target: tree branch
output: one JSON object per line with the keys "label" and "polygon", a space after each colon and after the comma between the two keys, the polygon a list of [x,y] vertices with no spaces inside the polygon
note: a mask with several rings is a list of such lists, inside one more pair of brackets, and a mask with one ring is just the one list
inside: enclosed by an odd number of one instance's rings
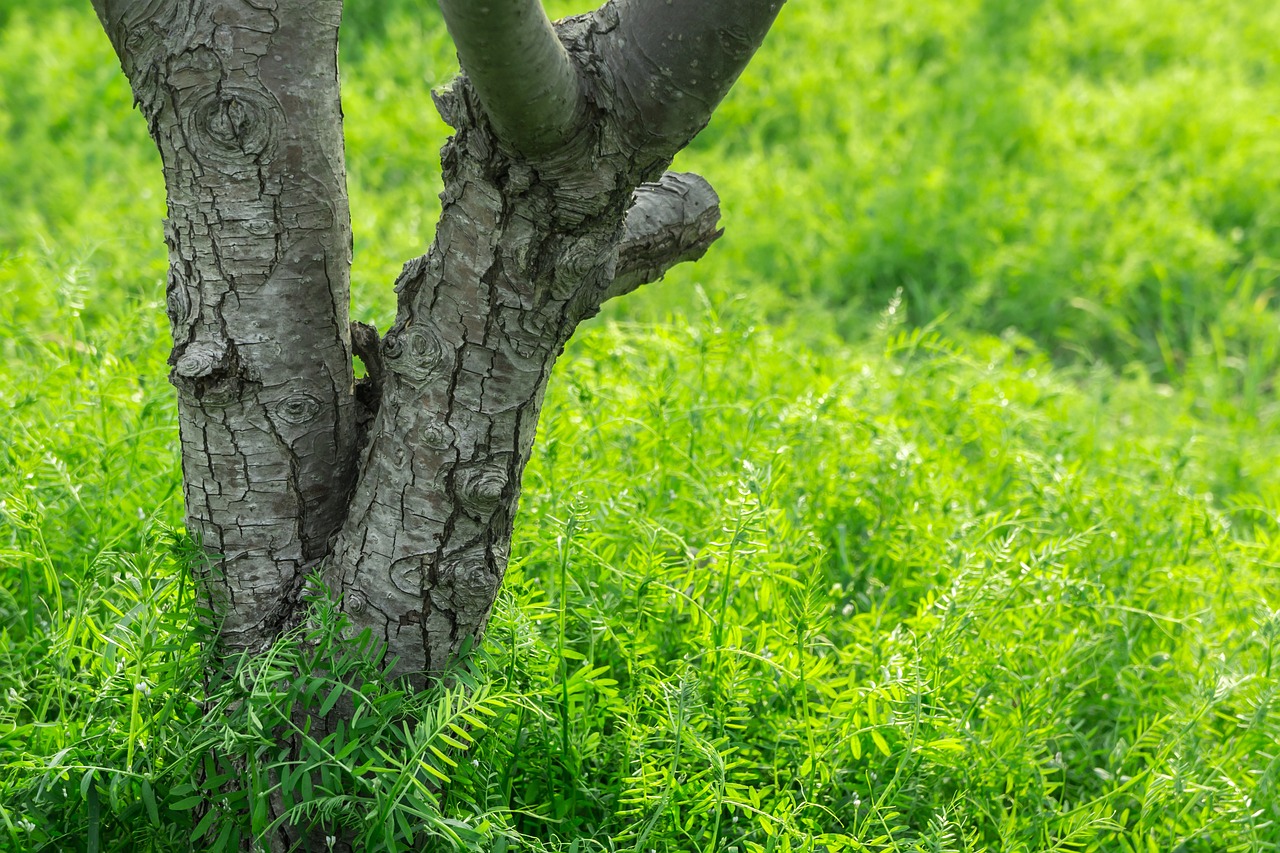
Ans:
{"label": "tree branch", "polygon": [[645,138],[637,141],[643,148],[656,143],[669,156],[684,146],[705,124],[761,44],[785,0],[616,0],[618,25],[606,40],[607,63],[614,71],[617,96],[640,117]]}
{"label": "tree branch", "polygon": [[468,75],[499,138],[524,155],[533,156],[548,153],[562,143],[575,128],[581,114],[582,102],[578,77],[539,0],[438,0],[464,72]]}
{"label": "tree branch", "polygon": [[666,172],[659,183],[641,185],[635,193],[633,204],[628,212],[620,245],[617,272],[602,301],[629,293],[643,285],[661,278],[670,268],[680,263],[699,259],[724,232],[717,226],[720,218],[719,198],[708,182],[697,174]]}

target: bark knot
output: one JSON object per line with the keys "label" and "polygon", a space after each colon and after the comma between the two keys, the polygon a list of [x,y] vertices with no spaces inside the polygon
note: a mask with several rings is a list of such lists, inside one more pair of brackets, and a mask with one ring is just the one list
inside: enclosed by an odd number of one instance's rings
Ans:
{"label": "bark knot", "polygon": [[188,139],[196,157],[205,163],[220,169],[241,169],[248,162],[259,162],[269,157],[280,134],[278,128],[281,124],[280,109],[267,92],[241,86],[233,87],[222,84],[202,94],[187,114]]}
{"label": "bark knot", "polygon": [[492,459],[470,466],[459,472],[456,479],[458,499],[468,513],[481,520],[490,516],[498,507],[510,482],[510,477],[506,461],[502,459]]}
{"label": "bark knot", "polygon": [[304,392],[296,392],[277,402],[273,409],[274,414],[284,422],[295,425],[302,425],[314,420],[321,413],[323,404],[318,398],[311,394]]}
{"label": "bark knot", "polygon": [[225,408],[242,397],[244,388],[243,378],[239,374],[240,367],[234,345],[228,341],[197,340],[174,352],[171,361],[173,369],[169,378],[181,395],[191,401],[197,401],[202,408],[211,409]]}
{"label": "bark knot", "polygon": [[382,352],[383,362],[386,368],[415,383],[424,382],[438,372],[444,360],[445,349],[443,343],[434,331],[424,325],[414,325],[398,330],[392,330],[383,341]]}
{"label": "bark knot", "polygon": [[228,367],[230,360],[230,350],[224,342],[197,342],[188,346],[174,363],[174,373],[179,377],[192,380],[208,378]]}

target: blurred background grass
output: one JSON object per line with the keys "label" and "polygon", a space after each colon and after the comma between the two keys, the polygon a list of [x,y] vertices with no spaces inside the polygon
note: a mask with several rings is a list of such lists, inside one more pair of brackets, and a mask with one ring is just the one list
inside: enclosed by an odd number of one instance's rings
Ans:
{"label": "blurred background grass", "polygon": [[[652,319],[690,307],[691,282],[702,282],[713,296],[747,294],[776,318],[804,313],[806,322],[856,339],[900,288],[914,324],[945,318],[957,328],[995,333],[1014,328],[1054,354],[1122,365],[1135,359],[1173,377],[1199,356],[1246,360],[1257,369],[1275,367],[1274,298],[1280,271],[1280,85],[1275,75],[1280,9],[1254,0],[1204,4],[1177,0],[1154,11],[1149,2],[1022,2],[995,0],[920,4],[853,2],[793,3],[714,121],[676,165],[705,172],[724,196],[728,237],[707,260],[613,309],[617,315]],[[118,253],[126,240],[141,283],[161,255],[148,234],[114,235],[108,223],[153,220],[164,212],[159,174],[110,51],[79,4],[6,1],[3,60],[0,246],[15,247],[37,235],[67,249]],[[456,66],[437,13],[429,3],[348,3],[343,57],[351,185],[357,238],[356,305],[368,318],[389,317],[388,282],[403,261],[428,245],[438,205],[437,150],[446,131],[431,105],[427,90],[448,80]],[[581,11],[589,4],[550,3],[554,13]]]}

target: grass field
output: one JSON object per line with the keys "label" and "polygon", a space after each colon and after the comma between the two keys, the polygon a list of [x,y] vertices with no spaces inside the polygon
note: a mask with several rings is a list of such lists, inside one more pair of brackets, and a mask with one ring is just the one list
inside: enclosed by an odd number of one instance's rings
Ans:
{"label": "grass field", "polygon": [[[292,702],[330,703],[340,673],[369,668],[358,648],[339,647],[338,676],[321,674],[288,642],[211,689],[189,581],[164,306],[163,190],[158,162],[89,3],[0,0],[0,850],[171,851],[214,849],[262,829],[267,798],[290,786],[306,792],[297,806],[344,820],[370,850],[739,851],[1094,851],[1206,853],[1280,850],[1280,311],[1280,6],[1265,0],[922,0],[793,0],[749,73],[678,166],[703,172],[721,192],[729,232],[707,257],[616,305],[574,340],[557,368],[525,485],[511,570],[486,643],[453,688],[422,697],[369,687],[358,725],[282,770],[278,731]],[[356,256],[354,316],[387,326],[400,263],[427,247],[439,207],[437,150],[446,135],[427,94],[453,74],[450,48],[432,3],[349,2],[343,61]],[[226,756],[249,786],[198,820],[193,808],[225,769]],[[325,602],[316,602],[316,638],[341,646]],[[558,15],[589,6],[551,2]]]}

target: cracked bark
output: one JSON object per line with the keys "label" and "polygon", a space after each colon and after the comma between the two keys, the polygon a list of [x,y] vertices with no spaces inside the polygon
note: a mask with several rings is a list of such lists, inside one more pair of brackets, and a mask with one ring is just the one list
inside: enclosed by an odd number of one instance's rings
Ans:
{"label": "cracked bark", "polygon": [[341,0],[208,0],[187,4],[150,0],[93,0],[96,10],[119,55],[163,161],[168,203],[165,235],[170,257],[167,305],[174,340],[171,379],[178,390],[185,497],[189,529],[215,557],[205,585],[229,647],[254,649],[270,641],[296,610],[299,573],[322,558],[343,517],[354,473],[355,421],[350,337],[347,326],[350,237],[336,59]]}
{"label": "cracked bark", "polygon": [[[261,648],[298,617],[301,578],[317,564],[356,630],[369,627],[416,685],[426,685],[463,647],[481,637],[506,566],[523,470],[529,458],[548,377],[567,340],[603,303],[660,277],[674,264],[699,258],[720,235],[718,198],[697,175],[664,172],[675,154],[701,128],[763,38],[782,0],[620,0],[552,27],[533,0],[496,0],[482,9],[461,0],[440,0],[466,74],[437,96],[437,107],[456,132],[443,149],[443,211],[431,250],[406,265],[398,281],[398,314],[388,334],[348,322],[350,235],[336,57],[341,0],[93,0],[162,156],[168,196],[169,311],[174,341],[171,378],[178,391],[188,525],[214,558],[205,585],[225,643],[233,650]],[[364,362],[368,377],[354,383],[352,354]]]}

